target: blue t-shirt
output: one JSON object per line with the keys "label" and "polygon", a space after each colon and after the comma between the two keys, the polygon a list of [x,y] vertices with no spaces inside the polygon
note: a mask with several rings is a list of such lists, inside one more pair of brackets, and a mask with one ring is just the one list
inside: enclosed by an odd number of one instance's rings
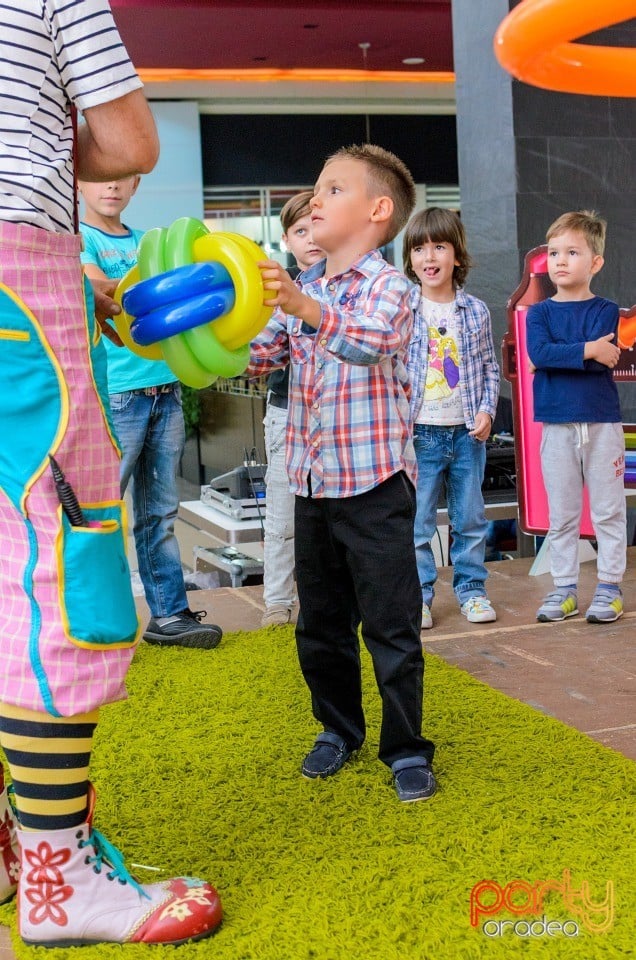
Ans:
{"label": "blue t-shirt", "polygon": [[536,368],[533,380],[534,421],[547,423],[609,423],[622,421],[618,391],[611,369],[595,360],[584,360],[585,343],[617,331],[619,312],[617,304],[601,297],[596,296],[582,301],[558,301],[547,299],[530,307],[527,316],[527,349],[530,359]]}
{"label": "blue t-shirt", "polygon": [[[144,231],[127,229],[127,235],[112,235],[82,222],[79,227],[85,244],[81,257],[82,263],[95,265],[110,279],[121,279],[137,261],[137,248]],[[178,379],[165,362],[151,360],[138,356],[126,347],[118,347],[105,336],[103,340],[107,353],[108,375],[108,392],[112,394],[174,382]]]}

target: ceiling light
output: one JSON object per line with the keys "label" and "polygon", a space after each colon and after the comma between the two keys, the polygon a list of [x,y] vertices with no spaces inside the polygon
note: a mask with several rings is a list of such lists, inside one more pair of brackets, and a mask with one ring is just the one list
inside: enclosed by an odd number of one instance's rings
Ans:
{"label": "ceiling light", "polygon": [[421,57],[407,57],[402,60],[403,65],[414,65],[412,66],[419,65],[425,63],[425,58]]}

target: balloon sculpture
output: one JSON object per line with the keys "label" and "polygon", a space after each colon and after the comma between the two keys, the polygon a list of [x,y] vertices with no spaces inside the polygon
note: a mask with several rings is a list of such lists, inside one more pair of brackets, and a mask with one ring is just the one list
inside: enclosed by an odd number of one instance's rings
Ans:
{"label": "balloon sculpture", "polygon": [[233,377],[241,374],[249,363],[249,343],[266,324],[273,308],[264,306],[264,288],[257,262],[267,258],[260,247],[250,239],[231,233],[211,233],[201,221],[182,217],[167,228],[155,228],[144,234],[140,242],[137,263],[119,283],[114,297],[122,307],[122,313],[115,318],[115,325],[124,344],[135,353],[148,359],[163,359],[182,382],[194,388],[206,388],[219,377]]}
{"label": "balloon sculpture", "polygon": [[518,79],[532,85],[561,92],[620,97],[636,97],[636,49],[569,42],[615,23],[632,18],[635,12],[635,0],[524,0],[500,24],[494,39],[495,54],[501,66]]}

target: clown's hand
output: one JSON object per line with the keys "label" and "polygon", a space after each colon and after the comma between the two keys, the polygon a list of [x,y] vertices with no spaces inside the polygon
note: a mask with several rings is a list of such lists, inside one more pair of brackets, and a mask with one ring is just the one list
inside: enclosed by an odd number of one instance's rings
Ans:
{"label": "clown's hand", "polygon": [[123,346],[123,342],[108,320],[122,311],[120,305],[112,298],[118,284],[117,280],[90,279],[93,290],[95,305],[95,317],[104,335],[117,346]]}

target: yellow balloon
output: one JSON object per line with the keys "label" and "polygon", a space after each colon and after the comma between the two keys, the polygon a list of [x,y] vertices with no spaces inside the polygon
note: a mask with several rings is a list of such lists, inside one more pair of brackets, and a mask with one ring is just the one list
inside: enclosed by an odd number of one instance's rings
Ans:
{"label": "yellow balloon", "polygon": [[[259,245],[249,238],[240,234],[232,233],[228,233],[229,236],[242,246],[251,257],[255,263],[265,260],[267,256]],[[259,316],[254,318],[254,322],[248,342],[250,342],[265,326],[271,317],[274,308],[261,303],[261,311]],[[267,293],[264,287],[263,288],[263,298],[267,299]],[[259,276],[261,276],[261,287],[263,284],[262,277],[259,269]]]}
{"label": "yellow balloon", "polygon": [[257,261],[266,258],[262,250],[252,241],[242,237],[237,242],[237,235],[225,233],[211,233],[196,240],[193,245],[194,262],[217,260],[228,270],[235,288],[235,305],[231,311],[213,322],[217,338],[226,347],[231,350],[250,342],[265,325],[272,313],[272,308],[264,306],[264,287]]}

